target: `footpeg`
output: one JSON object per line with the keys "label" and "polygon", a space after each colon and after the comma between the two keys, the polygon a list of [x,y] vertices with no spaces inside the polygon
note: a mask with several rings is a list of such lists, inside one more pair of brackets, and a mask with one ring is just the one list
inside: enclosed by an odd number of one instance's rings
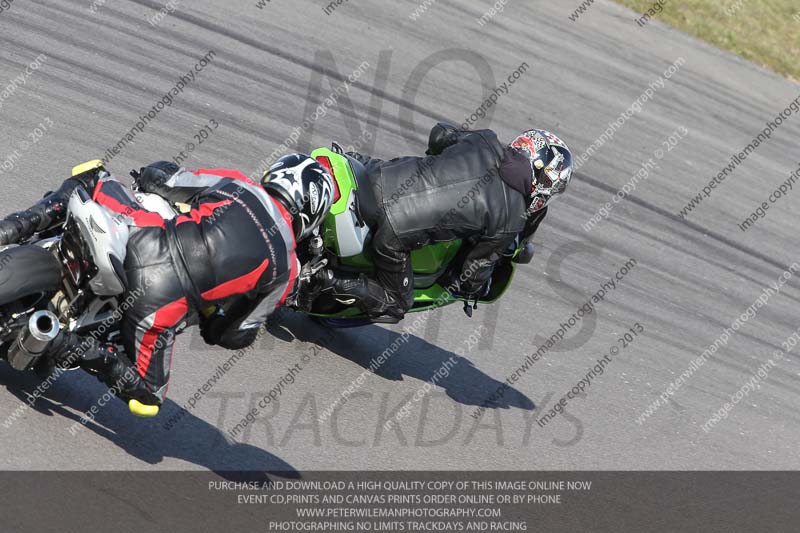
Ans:
{"label": "footpeg", "polygon": [[463,307],[464,312],[468,318],[472,318],[474,309],[477,309],[477,299],[474,304],[469,302],[470,301],[464,301],[464,309]]}

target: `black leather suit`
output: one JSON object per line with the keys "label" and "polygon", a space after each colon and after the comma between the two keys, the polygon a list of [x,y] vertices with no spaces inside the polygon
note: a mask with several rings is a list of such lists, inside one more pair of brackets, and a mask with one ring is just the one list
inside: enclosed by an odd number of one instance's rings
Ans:
{"label": "black leather suit", "polygon": [[401,157],[386,161],[356,155],[365,164],[379,210],[375,220],[369,221],[373,231],[371,249],[376,267],[376,280],[367,280],[367,296],[362,299],[362,304],[371,316],[387,314],[400,318],[413,304],[413,274],[410,262],[410,252],[432,243],[461,239],[469,241],[472,247],[463,263],[459,293],[463,295],[479,295],[491,277],[495,264],[518,236],[526,238],[533,234],[546,213],[545,209],[528,218],[527,211],[531,188],[532,171],[528,158],[503,144],[492,130],[460,131],[453,126],[441,123],[435,126],[431,132],[427,157]]}

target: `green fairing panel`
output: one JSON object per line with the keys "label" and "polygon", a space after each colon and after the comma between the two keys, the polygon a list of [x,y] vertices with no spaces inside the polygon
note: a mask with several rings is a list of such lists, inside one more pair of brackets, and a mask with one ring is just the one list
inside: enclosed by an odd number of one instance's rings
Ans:
{"label": "green fairing panel", "polygon": [[414,272],[422,274],[433,274],[442,270],[444,266],[450,263],[457,254],[461,246],[461,240],[438,243],[427,246],[421,249],[412,251],[411,257]]}
{"label": "green fairing panel", "polygon": [[[346,212],[351,192],[357,189],[357,183],[347,158],[326,148],[319,148],[311,153],[312,158],[328,157],[334,173],[334,178],[341,197],[332,205],[323,225],[322,236],[325,247],[333,250],[335,254],[340,255],[340,251],[336,236],[336,216]],[[351,260],[355,263],[349,266],[368,267],[369,263],[363,266],[357,257],[351,257],[344,263],[349,265]]]}
{"label": "green fairing panel", "polygon": [[[446,265],[450,263],[457,254],[461,244],[460,240],[430,245],[421,249],[412,251],[411,255],[413,268],[414,272],[418,274],[433,274],[442,271]],[[342,264],[351,267],[369,269],[373,268],[373,263],[367,254],[359,254],[359,255],[342,259]]]}
{"label": "green fairing panel", "polygon": [[361,269],[367,270],[371,270],[373,268],[373,264],[371,260],[367,254],[363,253],[358,255],[345,258],[341,258],[341,261],[344,266]]}
{"label": "green fairing panel", "polygon": [[339,191],[341,196],[337,202],[332,205],[331,210],[325,222],[333,222],[333,217],[346,211],[350,192],[357,189],[357,183],[347,158],[326,148],[319,148],[311,153],[312,158],[324,157],[328,157],[331,163]]}
{"label": "green fairing panel", "polygon": [[[415,290],[414,307],[413,311],[420,311],[435,307],[440,307],[456,301],[463,301],[463,298],[454,298],[448,293],[446,289],[437,283],[426,289],[419,289]],[[516,269],[516,265],[511,264],[511,272],[506,282],[503,286],[493,285],[491,293],[478,301],[484,303],[492,303],[501,298],[511,284],[513,280]]]}

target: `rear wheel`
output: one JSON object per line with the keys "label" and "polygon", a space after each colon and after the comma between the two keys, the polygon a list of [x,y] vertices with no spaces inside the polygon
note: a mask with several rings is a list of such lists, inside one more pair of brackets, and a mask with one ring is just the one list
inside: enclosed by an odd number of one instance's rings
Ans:
{"label": "rear wheel", "polygon": [[37,246],[25,245],[12,247],[0,253],[0,306],[23,301],[34,304],[43,296],[50,295],[59,289],[61,281],[61,270],[59,262],[53,254]]}
{"label": "rear wheel", "polygon": [[8,341],[15,336],[18,329],[27,319],[26,311],[45,308],[46,303],[59,288],[61,281],[61,270],[59,262],[53,254],[37,246],[24,245],[12,247],[0,252],[0,343],[0,357],[4,357],[8,347]]}

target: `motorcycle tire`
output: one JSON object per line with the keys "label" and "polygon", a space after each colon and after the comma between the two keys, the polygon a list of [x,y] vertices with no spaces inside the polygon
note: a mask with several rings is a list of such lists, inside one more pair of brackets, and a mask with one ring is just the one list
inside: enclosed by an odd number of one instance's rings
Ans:
{"label": "motorcycle tire", "polygon": [[0,253],[0,306],[31,299],[36,303],[37,297],[50,295],[59,289],[61,281],[61,268],[58,260],[52,253],[40,247],[28,245],[10,247]]}

